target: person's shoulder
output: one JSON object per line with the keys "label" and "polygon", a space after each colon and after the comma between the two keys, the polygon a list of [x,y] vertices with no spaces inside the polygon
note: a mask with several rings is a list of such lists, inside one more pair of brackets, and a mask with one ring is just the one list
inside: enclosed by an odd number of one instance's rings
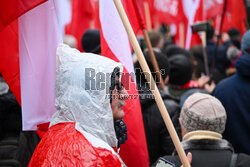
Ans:
{"label": "person's shoulder", "polygon": [[239,153],[238,156],[237,161],[236,165],[237,164],[236,166],[245,167],[249,167],[250,161],[250,155],[245,154],[243,153]]}
{"label": "person's shoulder", "polygon": [[235,81],[236,74],[233,75],[233,76],[226,78],[219,82],[218,85],[217,84],[213,92],[211,93],[214,95],[215,95],[222,92],[226,91],[227,93],[227,89],[232,88],[233,85]]}
{"label": "person's shoulder", "polygon": [[170,95],[165,94],[165,95],[162,96],[162,98],[166,107],[167,107],[168,111],[168,112],[172,113],[170,112],[175,112],[176,110],[180,110],[179,103],[178,104],[178,99],[175,98],[170,96]]}

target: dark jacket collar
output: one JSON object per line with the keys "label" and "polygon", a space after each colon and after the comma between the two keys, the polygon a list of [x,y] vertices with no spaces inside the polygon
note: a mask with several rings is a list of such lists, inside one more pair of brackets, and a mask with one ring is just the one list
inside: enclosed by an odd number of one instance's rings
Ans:
{"label": "dark jacket collar", "polygon": [[[181,142],[182,146],[185,151],[196,150],[229,150],[233,152],[234,152],[234,150],[231,144],[226,140],[222,139],[214,140],[207,139],[204,139],[200,140],[189,140],[183,141]],[[176,149],[174,152],[174,155],[177,155]]]}

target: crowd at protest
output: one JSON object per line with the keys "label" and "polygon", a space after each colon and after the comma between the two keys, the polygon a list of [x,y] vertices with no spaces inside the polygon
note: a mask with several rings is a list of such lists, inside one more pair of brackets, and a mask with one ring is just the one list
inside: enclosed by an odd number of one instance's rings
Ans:
{"label": "crowd at protest", "polygon": [[[82,48],[86,51],[82,57],[80,52],[65,45],[60,45],[57,52],[59,61],[56,76],[56,112],[51,120],[48,132],[40,139],[35,132],[21,132],[21,110],[13,95],[2,77],[0,82],[1,128],[0,151],[1,157],[0,164],[10,166],[47,166],[66,163],[70,166],[125,166],[117,151],[122,144],[126,142],[127,136],[126,124],[123,120],[124,114],[122,107],[126,104],[127,92],[121,81],[123,66],[108,58],[98,56],[101,52],[99,30],[87,30],[82,38]],[[214,32],[212,27],[207,33],[207,52],[210,74],[206,76],[202,46],[197,45],[188,50],[174,45],[171,38],[167,38],[159,31],[150,31],[149,36],[152,44],[155,57],[162,74],[166,90],[159,91],[186,153],[190,152],[192,156],[192,166],[249,166],[250,162],[250,135],[249,113],[250,105],[249,101],[250,95],[249,89],[250,83],[250,31],[246,32],[240,41],[240,32],[236,29],[230,29],[224,42],[219,45],[214,67],[213,65],[215,50]],[[181,166],[181,163],[152,93],[138,61],[134,56],[135,77],[140,100],[149,157],[151,166],[157,166],[157,163],[168,162],[173,163],[177,166]],[[98,91],[91,89],[91,85],[86,84],[86,67],[90,67],[100,72],[111,74],[106,82],[106,88]],[[155,80],[159,83],[148,52],[142,41],[141,47],[144,51],[145,58]],[[76,47],[74,37],[66,37],[64,42],[72,47]],[[109,94],[111,98],[104,98]]]}
{"label": "crowd at protest", "polygon": [[[229,28],[227,32],[219,34],[209,22],[205,22],[207,27],[197,34],[201,40],[194,45],[190,45],[190,49],[185,49],[171,32],[171,26],[162,24],[146,32],[152,48],[148,45],[144,32],[135,33],[139,48],[135,48],[133,44],[129,47],[129,59],[121,60],[110,43],[104,28],[100,29],[87,29],[81,36],[80,40],[72,34],[64,34],[62,43],[56,48],[55,69],[55,84],[43,79],[44,85],[54,85],[54,92],[47,99],[41,98],[41,101],[54,101],[54,112],[49,122],[38,124],[33,119],[27,121],[37,125],[36,130],[25,131],[23,127],[25,121],[21,106],[25,100],[24,95],[18,99],[7,79],[6,71],[0,71],[0,167],[12,167],[83,166],[132,167],[140,165],[132,165],[130,153],[138,154],[138,157],[133,157],[133,161],[144,162],[140,166],[165,167],[186,167],[179,151],[183,149],[189,164],[193,167],[250,167],[250,29],[243,34],[236,28]],[[167,123],[162,112],[162,108],[161,99],[171,120]],[[145,64],[138,55],[138,50],[142,51]],[[173,131],[176,132],[178,140],[173,139]],[[155,97],[159,89],[161,100]],[[116,37],[124,35],[127,40],[127,34],[115,34]],[[150,73],[145,72],[145,66],[149,68]],[[129,122],[131,118],[135,118],[133,124]],[[145,146],[146,150],[135,150]],[[131,67],[125,64],[130,60]],[[35,66],[31,60],[26,61]],[[123,41],[115,46],[123,45]],[[178,148],[179,141],[182,148]],[[135,142],[137,147],[132,148]],[[40,84],[33,87],[39,88]],[[173,129],[169,125],[173,123]],[[141,128],[141,132],[136,131]]]}

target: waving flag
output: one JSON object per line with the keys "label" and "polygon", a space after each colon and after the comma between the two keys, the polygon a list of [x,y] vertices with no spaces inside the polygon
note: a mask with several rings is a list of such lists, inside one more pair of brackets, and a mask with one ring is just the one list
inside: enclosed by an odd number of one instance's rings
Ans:
{"label": "waving flag", "polygon": [[21,100],[20,81],[19,60],[18,36],[18,21],[16,20],[10,24],[5,27],[1,32],[0,30],[0,44],[1,48],[0,61],[0,72],[9,86],[10,89],[16,98],[16,99],[20,105],[21,104]]}
{"label": "waving flag", "polygon": [[137,1],[131,0],[123,0],[122,2],[125,10],[128,11],[127,14],[129,20],[134,31],[136,35],[138,35],[142,34],[142,30],[145,29],[146,29],[145,16],[143,5],[143,0],[135,0]]}
{"label": "waving flag", "polygon": [[[101,33],[101,47],[102,55],[110,58],[114,60],[123,64],[125,68],[122,80],[124,84],[124,86],[127,90],[130,97],[126,102],[124,109],[125,114],[124,121],[126,122],[127,126],[128,139],[125,144],[122,144],[121,147],[120,154],[126,165],[132,167],[145,166],[149,166],[149,160],[146,141],[141,110],[140,106],[140,102],[138,97],[138,93],[136,89],[136,85],[133,77],[129,74],[134,74],[134,70],[133,66],[130,46],[127,34],[120,18],[114,4],[113,0],[100,0],[100,11]],[[132,98],[137,96],[137,98]]]}
{"label": "waving flag", "polygon": [[[22,105],[23,130],[33,130],[37,129],[37,125],[41,123],[49,122],[52,115],[55,111],[54,103],[55,99],[54,95],[55,77],[56,53],[56,49],[58,44],[61,39],[56,13],[56,8],[54,0],[50,0],[41,4],[22,15],[14,22],[1,32],[0,31],[1,43],[6,42],[2,33],[8,33],[5,35],[11,37],[11,43],[6,47],[4,55],[0,54],[6,62],[12,62],[8,66],[1,64],[0,69],[6,79],[8,84],[14,84],[14,86],[9,86],[17,99]],[[19,83],[21,83],[21,100],[18,93],[20,90]],[[24,5],[30,6],[28,2]],[[20,72],[20,82],[18,76]],[[10,72],[6,71],[9,67]],[[16,15],[17,18],[20,15]],[[20,65],[20,71],[19,68],[19,63]]]}
{"label": "waving flag", "polygon": [[182,1],[180,0],[154,0],[154,6],[156,13],[157,16],[160,23],[165,23],[167,24],[172,23],[176,23],[181,21],[185,18],[182,17],[185,17],[183,13],[182,6]]}
{"label": "waving flag", "polygon": [[186,29],[185,48],[188,49],[194,45],[197,44],[201,44],[201,40],[198,34],[192,34],[191,25],[195,23],[200,21],[200,22],[204,20],[203,13],[203,0],[182,0],[183,7],[183,11],[186,17],[185,26],[186,24]]}
{"label": "waving flag", "polygon": [[203,0],[204,14],[206,16],[203,16],[207,19],[210,19],[215,17],[219,15],[221,15],[223,8],[224,0]]}
{"label": "waving flag", "polygon": [[1,0],[0,3],[0,17],[1,15],[0,24],[0,31],[4,29],[4,28],[18,17],[25,13],[31,9],[48,0],[31,0],[33,1],[27,0]]}

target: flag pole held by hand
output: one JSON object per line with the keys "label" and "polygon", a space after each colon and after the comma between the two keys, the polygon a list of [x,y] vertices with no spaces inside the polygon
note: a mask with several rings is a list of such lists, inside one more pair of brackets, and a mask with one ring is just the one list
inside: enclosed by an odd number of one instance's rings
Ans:
{"label": "flag pole held by hand", "polygon": [[121,0],[114,0],[114,3],[120,16],[126,30],[131,42],[136,54],[138,57],[139,62],[144,72],[144,74],[148,74],[150,75],[145,75],[146,78],[149,83],[150,88],[154,96],[159,109],[167,128],[174,144],[178,154],[184,167],[190,167],[190,165],[186,155],[182,147],[179,139],[175,130],[172,122],[160,94],[155,82],[152,78],[152,76],[149,68],[147,64],[137,40],[130,24],[122,5],[120,1]]}

